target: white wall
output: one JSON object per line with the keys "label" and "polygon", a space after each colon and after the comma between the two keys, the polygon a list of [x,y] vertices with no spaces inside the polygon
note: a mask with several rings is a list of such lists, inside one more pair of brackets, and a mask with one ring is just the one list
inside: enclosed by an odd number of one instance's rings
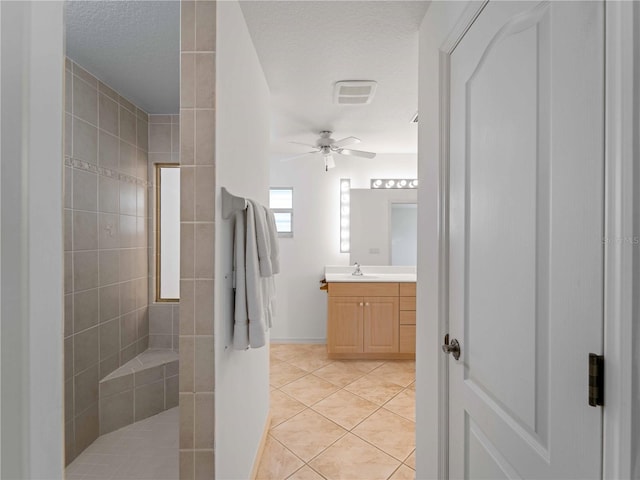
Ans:
{"label": "white wall", "polygon": [[419,40],[419,110],[420,114],[418,152],[419,187],[418,245],[417,324],[416,339],[417,343],[416,362],[417,373],[416,390],[416,478],[423,479],[438,478],[438,468],[440,463],[438,441],[440,421],[447,422],[441,412],[442,405],[438,402],[438,371],[443,357],[440,353],[441,332],[439,326],[440,311],[438,302],[441,292],[440,288],[439,261],[441,253],[438,239],[440,223],[438,216],[439,195],[440,123],[439,82],[439,48],[469,2],[449,2],[433,1],[430,6],[420,27]]}
{"label": "white wall", "polygon": [[362,265],[391,265],[391,203],[417,203],[417,190],[389,189],[356,189],[352,188],[350,206],[350,264],[357,262]]}
{"label": "white wall", "polygon": [[2,301],[0,305],[2,322],[1,374],[2,478],[31,479],[58,479],[63,477],[63,279],[62,203],[63,193],[62,161],[63,77],[63,2],[1,2],[1,68],[2,142],[1,147],[2,209],[0,217]]}
{"label": "white wall", "polygon": [[268,201],[269,167],[267,156],[269,145],[269,90],[237,0],[218,2],[217,11],[216,95],[217,101],[216,132],[216,236],[215,329],[216,343],[215,360],[216,434],[216,478],[228,480],[249,478],[268,414],[269,406],[269,348],[235,352],[231,347],[233,299],[230,283],[223,279],[232,271],[232,226],[230,221],[221,219],[220,187],[224,186],[234,194],[252,198],[266,205]]}
{"label": "white wall", "polygon": [[281,273],[276,277],[277,293],[276,316],[271,334],[273,341],[313,341],[324,342],[326,338],[326,292],[319,290],[319,282],[323,277],[324,265],[348,265],[349,253],[340,253],[339,228],[340,178],[351,178],[351,188],[369,188],[370,178],[416,178],[416,155],[406,154],[379,154],[374,160],[337,156],[336,161],[337,166],[328,172],[324,171],[322,161],[303,159],[284,163],[276,159],[271,160],[271,185],[275,187],[293,187],[294,233],[293,238],[280,238]]}

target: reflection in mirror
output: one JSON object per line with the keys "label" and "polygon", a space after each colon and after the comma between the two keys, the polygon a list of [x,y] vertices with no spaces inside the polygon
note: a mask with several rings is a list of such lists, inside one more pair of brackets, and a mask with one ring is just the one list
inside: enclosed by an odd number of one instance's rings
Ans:
{"label": "reflection in mirror", "polygon": [[156,260],[157,278],[156,301],[175,301],[179,299],[180,287],[180,165],[171,164],[156,164],[157,190],[157,222],[158,228],[156,234],[157,249]]}
{"label": "reflection in mirror", "polygon": [[350,237],[351,241],[350,258],[350,264],[357,262],[363,265],[416,265],[416,229],[415,223],[411,230],[406,224],[410,211],[416,216],[416,209],[402,212],[406,215],[399,214],[398,223],[402,224],[408,238],[396,240],[401,243],[398,248],[413,249],[402,257],[397,252],[394,257],[392,241],[393,205],[417,204],[417,189],[351,189],[350,224]]}
{"label": "reflection in mirror", "polygon": [[413,203],[393,203],[391,207],[391,265],[402,266],[412,266],[417,264],[417,204]]}

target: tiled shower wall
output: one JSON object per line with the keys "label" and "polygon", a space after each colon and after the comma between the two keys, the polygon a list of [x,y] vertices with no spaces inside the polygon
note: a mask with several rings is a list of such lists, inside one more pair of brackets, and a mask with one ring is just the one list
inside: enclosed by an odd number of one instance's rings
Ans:
{"label": "tiled shower wall", "polygon": [[[179,349],[178,335],[179,329],[179,302],[155,302],[156,294],[156,262],[154,257],[158,255],[155,246],[157,224],[153,221],[149,230],[149,245],[151,246],[150,269],[151,278],[149,296],[150,301],[149,312],[149,349]],[[153,219],[156,206],[156,184],[155,169],[157,164],[179,164],[179,141],[180,137],[179,120],[179,115],[149,115],[149,181],[152,185],[149,198],[150,214]]]}
{"label": "tiled shower wall", "polygon": [[214,479],[214,347],[213,324],[214,267],[215,163],[215,70],[216,28],[216,1],[181,1],[181,105],[180,120],[181,138],[180,147],[181,169],[181,284],[180,317],[180,480]]}
{"label": "tiled shower wall", "polygon": [[149,246],[147,232],[148,115],[77,65],[67,60],[66,65],[65,118],[65,367],[65,417],[66,461],[69,462],[97,438],[99,432],[98,395],[99,380],[147,348],[149,339],[148,306],[149,277],[148,270]]}

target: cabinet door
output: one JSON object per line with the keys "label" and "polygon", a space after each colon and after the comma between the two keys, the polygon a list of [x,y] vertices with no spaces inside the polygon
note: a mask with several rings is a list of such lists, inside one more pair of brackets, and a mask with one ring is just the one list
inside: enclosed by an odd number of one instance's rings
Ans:
{"label": "cabinet door", "polygon": [[399,351],[399,302],[398,297],[364,297],[364,352],[379,353],[395,353]]}
{"label": "cabinet door", "polygon": [[328,343],[328,353],[363,353],[363,313],[364,303],[362,297],[329,297],[329,315],[327,329]]}

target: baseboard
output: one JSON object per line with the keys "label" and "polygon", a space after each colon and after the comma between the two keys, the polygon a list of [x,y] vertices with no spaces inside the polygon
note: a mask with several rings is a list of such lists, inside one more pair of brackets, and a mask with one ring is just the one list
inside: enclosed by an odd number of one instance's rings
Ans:
{"label": "baseboard", "polygon": [[271,343],[286,344],[326,344],[326,338],[271,338],[270,341]]}
{"label": "baseboard", "polygon": [[256,480],[257,478],[258,470],[264,451],[269,432],[272,419],[270,412],[267,417],[263,433],[260,442],[252,470],[250,480]]}

